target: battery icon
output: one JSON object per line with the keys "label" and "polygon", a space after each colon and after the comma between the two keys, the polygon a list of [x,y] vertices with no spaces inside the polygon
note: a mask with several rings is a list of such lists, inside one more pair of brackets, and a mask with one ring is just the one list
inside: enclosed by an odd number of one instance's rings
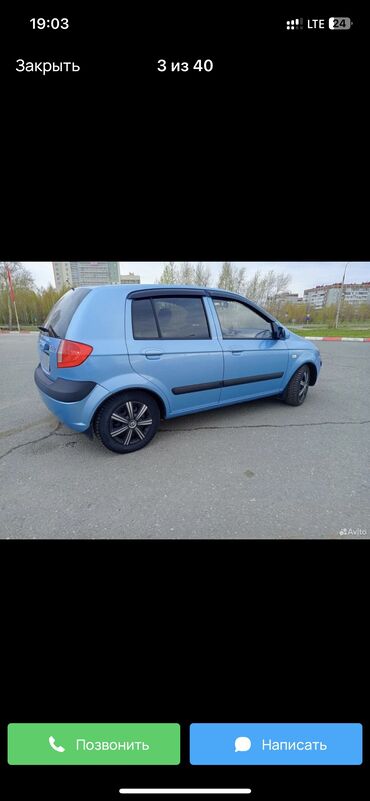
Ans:
{"label": "battery icon", "polygon": [[350,29],[353,24],[352,20],[347,17],[342,17],[334,18],[332,16],[329,20],[329,29],[338,30],[346,30]]}

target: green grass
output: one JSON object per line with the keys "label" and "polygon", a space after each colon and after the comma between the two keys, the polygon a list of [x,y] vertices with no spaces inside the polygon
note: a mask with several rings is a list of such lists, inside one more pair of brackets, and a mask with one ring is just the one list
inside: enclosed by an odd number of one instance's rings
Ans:
{"label": "green grass", "polygon": [[[37,326],[31,325],[26,325],[20,324],[20,327],[21,331],[36,331],[38,330]],[[4,331],[8,331],[9,330],[9,326],[5,324],[0,324],[0,329]],[[12,325],[12,331],[17,331],[18,329],[16,325]]]}
{"label": "green grass", "polygon": [[370,337],[370,328],[356,329],[358,328],[341,327],[337,329],[333,328],[325,327],[316,328],[312,327],[307,327],[297,328],[288,326],[287,327],[294,333],[304,337],[314,336],[335,337]]}

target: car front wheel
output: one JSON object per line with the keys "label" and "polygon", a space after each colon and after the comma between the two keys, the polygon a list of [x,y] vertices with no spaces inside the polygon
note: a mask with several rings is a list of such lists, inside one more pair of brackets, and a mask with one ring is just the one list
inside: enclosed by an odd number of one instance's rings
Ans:
{"label": "car front wheel", "polygon": [[104,404],[97,413],[94,424],[95,434],[104,446],[117,453],[130,453],[146,446],[153,438],[157,430],[160,420],[160,414],[158,405],[152,396],[144,392],[132,390],[113,397]]}
{"label": "car front wheel", "polygon": [[304,365],[299,368],[290,380],[285,391],[282,396],[282,400],[286,403],[293,406],[301,405],[304,401],[307,395],[310,379],[310,369],[308,365]]}

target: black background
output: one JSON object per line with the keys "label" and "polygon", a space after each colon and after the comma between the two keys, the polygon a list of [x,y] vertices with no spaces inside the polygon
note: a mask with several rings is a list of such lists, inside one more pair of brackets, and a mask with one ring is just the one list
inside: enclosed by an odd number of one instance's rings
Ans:
{"label": "black background", "polygon": [[[3,15],[1,56],[3,152],[6,170],[2,185],[2,257],[19,260],[104,259],[362,260],[367,258],[367,117],[366,88],[368,33],[366,14],[343,7],[309,9],[310,18],[349,14],[355,23],[351,32],[285,31],[285,19],[306,14],[296,5],[280,12],[228,3],[226,8],[191,4],[126,4],[119,14],[108,2],[99,11],[39,3]],[[367,763],[360,767],[200,768],[187,765],[187,724],[194,721],[366,722],[365,619],[366,554],[357,543],[284,541],[181,542],[181,530],[174,542],[0,542],[3,657],[1,695],[0,787],[4,798],[116,798],[120,785],[251,786],[255,798],[365,798]],[[6,723],[45,721],[179,721],[183,727],[183,765],[163,768],[31,768],[6,766]],[[15,74],[15,60],[74,60],[81,65],[81,73]],[[154,65],[159,60],[213,59],[213,73],[158,74]],[[32,31],[24,20],[42,15],[70,17],[70,32]],[[65,526],[68,533],[68,496]]]}
{"label": "black background", "polygon": [[[182,724],[182,765],[177,767],[1,767],[1,780],[11,798],[28,797],[31,791],[41,798],[84,797],[114,799],[120,786],[250,786],[256,798],[270,798],[272,794],[285,798],[365,798],[369,763],[352,767],[201,767],[188,765],[188,724],[197,721],[363,722],[367,752],[365,633],[361,626],[366,602],[366,565],[355,543],[317,542],[34,542],[7,542],[6,557],[13,576],[7,583],[5,641],[8,646],[4,666],[7,678],[2,689],[1,762],[6,758],[6,722],[68,721],[143,722],[177,721]],[[22,594],[24,601],[16,608],[16,598]]]}
{"label": "black background", "polygon": [[[29,259],[50,253],[46,239],[56,248],[73,243],[74,257],[110,257],[120,249],[126,259],[162,259],[181,252],[211,259],[238,258],[247,251],[251,259],[323,258],[336,259],[356,258],[362,231],[367,224],[367,209],[362,200],[368,163],[366,84],[369,19],[364,10],[343,10],[355,20],[351,31],[285,31],[285,20],[297,15],[296,3],[282,11],[244,7],[234,1],[225,9],[213,3],[152,4],[149,11],[140,4],[126,3],[118,13],[110,2],[98,11],[52,4],[71,20],[70,31],[33,31],[27,21],[32,14],[52,16],[49,3],[3,13],[0,56],[4,81],[2,100],[2,136],[11,180],[4,184],[4,230],[17,220]],[[29,61],[73,59],[82,66],[80,73],[15,73],[17,57]],[[214,72],[158,73],[154,66],[161,57],[170,61],[212,58]],[[320,7],[310,8],[309,17],[327,17],[338,12]]]}

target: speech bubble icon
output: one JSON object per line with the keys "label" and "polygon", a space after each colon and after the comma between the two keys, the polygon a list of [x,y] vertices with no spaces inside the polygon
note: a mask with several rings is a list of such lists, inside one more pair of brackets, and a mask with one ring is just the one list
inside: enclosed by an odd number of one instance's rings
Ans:
{"label": "speech bubble icon", "polygon": [[251,747],[251,740],[247,737],[239,737],[235,739],[234,748],[235,746],[235,752],[242,751],[248,751]]}

